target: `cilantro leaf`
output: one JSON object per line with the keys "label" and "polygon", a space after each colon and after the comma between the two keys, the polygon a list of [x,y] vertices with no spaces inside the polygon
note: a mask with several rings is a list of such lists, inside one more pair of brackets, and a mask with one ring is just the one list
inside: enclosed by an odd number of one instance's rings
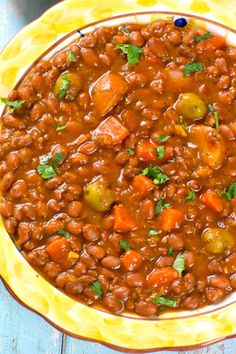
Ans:
{"label": "cilantro leaf", "polygon": [[157,156],[159,159],[162,159],[165,153],[165,151],[166,151],[164,146],[159,146],[155,148]]}
{"label": "cilantro leaf", "polygon": [[57,123],[56,126],[56,131],[59,132],[64,130],[65,128],[66,130],[66,125],[61,125]]}
{"label": "cilantro leaf", "polygon": [[208,108],[212,115],[213,115],[215,122],[215,127],[218,132],[219,130],[219,117],[218,113],[211,104],[208,104]]}
{"label": "cilantro leaf", "polygon": [[126,252],[130,250],[130,246],[128,242],[129,241],[127,241],[123,239],[124,240],[120,240],[120,244],[121,248],[123,248]]}
{"label": "cilantro leaf", "polygon": [[157,139],[158,142],[164,142],[168,140],[170,136],[163,135],[159,135]]}
{"label": "cilantro leaf", "polygon": [[77,62],[78,61],[77,57],[75,53],[71,51],[69,51],[68,56],[69,63],[70,62]]}
{"label": "cilantro leaf", "polygon": [[68,231],[61,229],[56,233],[63,236],[67,239],[71,238],[70,237],[70,233]]}
{"label": "cilantro leaf", "polygon": [[122,25],[118,28],[123,32],[123,33],[129,36],[131,33],[127,28],[126,26]]}
{"label": "cilantro leaf", "polygon": [[221,190],[217,189],[215,191],[217,195],[221,198],[222,197],[222,193]]}
{"label": "cilantro leaf", "polygon": [[201,42],[199,41],[204,40],[209,39],[214,37],[212,33],[210,32],[206,32],[205,34],[198,36],[194,36],[193,39],[196,43]]}
{"label": "cilantro leaf", "polygon": [[56,173],[53,167],[48,163],[51,158],[51,154],[48,154],[41,157],[39,163],[37,167],[37,171],[42,178],[45,179],[49,179],[56,176]]}
{"label": "cilantro leaf", "polygon": [[154,304],[158,305],[162,305],[174,308],[177,306],[177,300],[163,297],[161,296],[156,296],[153,300]]}
{"label": "cilantro leaf", "polygon": [[186,133],[187,131],[188,133],[188,127],[185,121],[183,116],[179,116],[179,122],[182,127]]}
{"label": "cilantro leaf", "polygon": [[128,151],[129,155],[133,156],[135,153],[134,149],[129,148],[127,151]]}
{"label": "cilantro leaf", "polygon": [[155,237],[153,236],[158,236],[161,232],[161,231],[154,229],[152,229],[148,231],[150,236]]}
{"label": "cilantro leaf", "polygon": [[172,207],[171,206],[169,203],[163,204],[163,200],[161,199],[159,199],[155,207],[155,212],[156,214],[160,213],[163,209],[167,209]]}
{"label": "cilantro leaf", "polygon": [[94,281],[96,282],[93,282],[91,286],[93,291],[98,298],[101,299],[103,295],[102,287],[100,282],[98,281]]}
{"label": "cilantro leaf", "polygon": [[184,76],[190,76],[192,73],[197,72],[202,72],[203,70],[203,64],[199,62],[192,62],[187,64],[186,64],[183,71]]}
{"label": "cilantro leaf", "polygon": [[118,49],[119,49],[125,54],[127,55],[128,65],[131,66],[136,64],[139,62],[143,49],[135,45],[131,44],[119,44],[115,46],[116,51]]}
{"label": "cilantro leaf", "polygon": [[229,188],[225,193],[225,195],[226,199],[230,200],[236,198],[236,183],[232,183]]}
{"label": "cilantro leaf", "polygon": [[20,100],[10,101],[5,98],[1,98],[1,101],[8,106],[12,108],[8,111],[11,113],[13,113],[15,109],[17,109],[21,108],[25,101],[24,100]]}
{"label": "cilantro leaf", "polygon": [[70,80],[68,78],[67,74],[65,74],[60,78],[62,78],[62,82],[60,87],[59,98],[61,101],[62,99],[67,97],[67,89],[69,88],[70,84]]}
{"label": "cilantro leaf", "polygon": [[178,254],[173,264],[173,268],[178,271],[178,272],[181,276],[183,271],[184,271],[185,267],[185,263],[186,253],[182,253]]}
{"label": "cilantro leaf", "polygon": [[173,255],[174,251],[173,247],[169,247],[167,251],[167,255]]}
{"label": "cilantro leaf", "polygon": [[185,197],[186,202],[187,201],[191,201],[196,199],[196,195],[194,191],[189,191],[188,195]]}
{"label": "cilantro leaf", "polygon": [[169,180],[168,176],[163,173],[161,169],[162,168],[157,167],[149,166],[142,170],[141,169],[141,173],[146,176],[151,177],[153,180],[153,184],[163,184],[167,181]]}
{"label": "cilantro leaf", "polygon": [[59,152],[60,153],[56,153],[54,157],[53,166],[54,169],[57,169],[60,163],[61,160],[62,162],[65,158],[65,155]]}

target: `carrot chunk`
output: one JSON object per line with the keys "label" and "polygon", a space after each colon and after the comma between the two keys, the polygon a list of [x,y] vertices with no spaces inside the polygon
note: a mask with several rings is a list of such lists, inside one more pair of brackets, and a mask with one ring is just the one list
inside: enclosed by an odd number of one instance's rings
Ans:
{"label": "carrot chunk", "polygon": [[181,225],[184,219],[184,213],[181,211],[177,209],[171,208],[167,209],[164,209],[162,212],[162,222],[161,227],[163,231],[168,232]]}
{"label": "carrot chunk", "polygon": [[101,123],[95,131],[95,136],[104,144],[114,144],[121,143],[129,134],[129,133],[128,129],[121,124],[119,120],[114,117],[109,117]]}
{"label": "carrot chunk", "polygon": [[157,157],[155,149],[156,145],[148,141],[140,141],[138,145],[137,144],[136,152],[137,156],[139,159],[143,159],[148,161],[152,161],[157,159]]}
{"label": "carrot chunk", "polygon": [[133,219],[129,212],[124,206],[120,204],[121,205],[115,205],[113,209],[114,220],[114,224],[113,228],[118,231],[125,231],[123,232],[129,231],[135,228],[135,224]]}
{"label": "carrot chunk", "polygon": [[123,265],[127,271],[133,271],[138,269],[141,265],[143,261],[143,257],[137,252],[132,250],[128,250],[130,251],[127,251],[121,260]]}
{"label": "carrot chunk", "polygon": [[196,46],[197,53],[198,52],[204,52],[210,50],[214,50],[222,48],[224,45],[225,47],[225,39],[222,37],[217,35],[213,35],[215,36],[209,39],[203,40],[201,40]]}
{"label": "carrot chunk", "polygon": [[152,286],[161,287],[171,283],[175,280],[179,278],[179,275],[177,271],[173,268],[169,266],[167,267],[166,267],[154,270],[148,277],[147,281],[150,286]]}
{"label": "carrot chunk", "polygon": [[134,177],[133,184],[133,189],[137,195],[141,197],[145,197],[148,193],[148,192],[154,188],[154,186],[151,180],[145,176],[141,175],[138,175]]}
{"label": "carrot chunk", "polygon": [[221,212],[223,210],[224,206],[223,200],[219,197],[215,191],[208,190],[208,191],[202,194],[201,199],[201,200],[205,205],[209,207],[213,210],[217,212]]}
{"label": "carrot chunk", "polygon": [[46,251],[50,256],[54,262],[62,262],[67,256],[71,249],[69,243],[65,238],[61,237],[52,242],[48,245],[47,245],[45,249]]}

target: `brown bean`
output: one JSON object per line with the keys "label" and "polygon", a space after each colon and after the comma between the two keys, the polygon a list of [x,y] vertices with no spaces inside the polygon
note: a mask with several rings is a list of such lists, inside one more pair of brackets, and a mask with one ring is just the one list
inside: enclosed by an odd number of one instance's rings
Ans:
{"label": "brown bean", "polygon": [[163,268],[164,267],[168,266],[172,266],[173,262],[174,264],[175,257],[171,256],[161,256],[157,261],[156,263],[157,267]]}
{"label": "brown bean", "polygon": [[57,276],[56,281],[56,285],[60,288],[64,288],[66,284],[69,280],[69,274],[66,272],[62,272],[64,273],[61,273]]}
{"label": "brown bean", "polygon": [[13,216],[14,209],[14,205],[12,203],[8,202],[2,202],[0,206],[0,213],[3,217],[7,218]]}
{"label": "brown bean", "polygon": [[23,120],[20,119],[15,117],[8,113],[6,113],[2,118],[3,122],[5,126],[6,127],[14,129],[19,129],[21,130],[25,128],[25,124],[24,124]]}
{"label": "brown bean", "polygon": [[115,298],[112,294],[107,294],[103,300],[103,305],[107,308],[112,312],[113,312],[117,313],[122,311],[124,307],[122,303],[122,302]]}
{"label": "brown bean", "polygon": [[64,222],[62,220],[56,219],[50,219],[52,220],[48,221],[44,228],[47,235],[51,235],[56,234],[56,232],[62,229],[64,229]]}
{"label": "brown bean", "polygon": [[7,155],[6,160],[6,162],[9,169],[13,169],[13,170],[17,169],[20,165],[21,161],[19,155],[15,152],[11,152]]}
{"label": "brown bean", "polygon": [[188,309],[188,310],[197,308],[199,304],[200,300],[198,295],[197,294],[193,294],[189,296],[183,300],[182,304],[184,308]]}
{"label": "brown bean", "polygon": [[140,216],[141,218],[147,220],[145,219],[152,220],[155,214],[154,204],[152,200],[151,199],[147,199],[147,200],[142,201],[140,207]]}
{"label": "brown bean", "polygon": [[139,273],[130,273],[126,275],[125,281],[128,286],[134,287],[138,287],[143,286],[145,282],[145,278],[143,274]]}
{"label": "brown bean", "polygon": [[189,251],[186,253],[185,260],[185,264],[186,268],[190,268],[194,266],[193,265],[195,264],[195,256],[193,252]]}
{"label": "brown bean", "polygon": [[185,291],[189,292],[193,290],[196,282],[194,275],[192,273],[188,273],[184,275],[183,280],[183,285],[185,289]]}
{"label": "brown bean", "polygon": [[60,52],[55,55],[52,61],[53,66],[54,66],[59,69],[63,69],[67,66],[68,62],[68,54],[64,51],[62,52]]}
{"label": "brown bean", "polygon": [[49,257],[45,250],[41,249],[36,249],[27,254],[27,258],[30,263],[36,266],[45,266],[49,259]]}
{"label": "brown bean", "polygon": [[81,233],[83,225],[83,222],[74,220],[72,220],[66,224],[66,228],[71,234],[78,235]]}
{"label": "brown bean", "polygon": [[93,67],[93,66],[97,66],[99,62],[99,58],[96,53],[92,48],[81,48],[81,49],[80,53],[83,60],[86,64]]}
{"label": "brown bean", "polygon": [[145,316],[149,317],[155,315],[157,311],[157,306],[155,304],[148,302],[142,301],[140,301],[135,304],[135,311],[139,314],[143,316]]}
{"label": "brown bean", "polygon": [[69,216],[75,218],[79,216],[80,215],[82,211],[82,207],[83,207],[81,202],[77,201],[72,201],[67,207],[67,212]]}
{"label": "brown bean", "polygon": [[230,284],[233,289],[236,289],[236,273],[234,274],[230,277]]}
{"label": "brown bean", "polygon": [[112,294],[117,298],[120,300],[125,301],[128,299],[130,293],[130,289],[128,287],[124,286],[118,286],[112,290]]}
{"label": "brown bean", "polygon": [[36,209],[35,211],[34,205],[30,204],[32,203],[26,203],[28,204],[24,204],[23,209],[25,216],[32,221],[36,220],[37,216]]}
{"label": "brown bean", "polygon": [[112,256],[108,256],[104,258],[101,263],[102,266],[113,269],[118,269],[120,266],[121,262],[119,258]]}
{"label": "brown bean", "polygon": [[14,199],[19,199],[23,197],[26,194],[27,190],[27,183],[23,180],[18,180],[18,181],[14,183],[10,190],[10,196]]}
{"label": "brown bean", "polygon": [[54,189],[63,183],[63,179],[61,177],[57,176],[55,177],[54,177],[44,182],[44,184],[45,188],[50,189]]}
{"label": "brown bean", "polygon": [[53,262],[49,262],[45,265],[44,270],[44,271],[49,278],[54,278],[58,276],[61,270],[59,265]]}
{"label": "brown bean", "polygon": [[214,303],[219,301],[224,297],[225,293],[223,289],[207,288],[206,291],[206,297],[209,302]]}
{"label": "brown bean", "polygon": [[7,172],[3,177],[1,183],[1,191],[4,193],[5,192],[11,187],[15,180],[14,174],[11,172]]}
{"label": "brown bean", "polygon": [[80,262],[78,262],[75,266],[73,270],[74,274],[77,276],[81,276],[81,275],[86,273],[86,265],[84,263]]}
{"label": "brown bean", "polygon": [[168,238],[168,243],[169,247],[173,247],[173,248],[178,250],[183,248],[184,244],[184,242],[182,236],[178,234],[171,234]]}
{"label": "brown bean", "polygon": [[88,141],[84,143],[79,147],[78,151],[83,154],[90,154],[94,153],[97,149],[98,147],[96,142],[94,141]]}
{"label": "brown bean", "polygon": [[214,260],[213,260],[209,263],[208,268],[209,272],[212,273],[222,273],[223,271],[223,267],[220,261]]}
{"label": "brown bean", "polygon": [[17,231],[18,235],[18,238],[17,242],[20,246],[21,245],[27,241],[28,241],[31,235],[31,229],[30,224],[23,222],[21,222],[18,227]]}
{"label": "brown bean", "polygon": [[84,263],[87,269],[95,269],[96,267],[97,261],[93,258],[87,254],[83,253],[82,252],[80,259],[82,263]]}
{"label": "brown bean", "polygon": [[217,288],[221,289],[225,289],[229,287],[230,283],[228,278],[226,276],[222,275],[215,275],[208,277],[208,281],[211,286]]}
{"label": "brown bean", "polygon": [[97,259],[102,259],[105,255],[106,253],[104,249],[100,246],[94,245],[92,245],[88,247],[87,252],[90,255]]}
{"label": "brown bean", "polygon": [[86,224],[88,225],[84,225],[82,229],[83,235],[84,238],[89,241],[96,241],[98,240],[100,236],[100,232],[98,228],[95,226],[91,224]]}

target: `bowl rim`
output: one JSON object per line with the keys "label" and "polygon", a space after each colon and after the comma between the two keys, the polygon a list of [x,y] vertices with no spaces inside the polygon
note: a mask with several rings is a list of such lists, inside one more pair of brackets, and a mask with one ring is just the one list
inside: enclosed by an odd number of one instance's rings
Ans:
{"label": "bowl rim", "polygon": [[[236,30],[231,27],[214,20],[196,15],[182,12],[172,11],[167,11],[150,10],[148,11],[138,11],[126,12],[113,16],[106,17],[102,19],[88,23],[64,35],[57,40],[36,59],[27,68],[19,78],[13,89],[17,89],[22,83],[34,67],[47,55],[54,49],[67,39],[80,32],[81,30],[101,24],[106,21],[119,19],[125,17],[131,17],[137,15],[163,15],[187,17],[188,18],[208,23],[236,34]],[[34,313],[35,313],[45,320],[56,329],[60,331],[64,334],[81,340],[98,343],[117,351],[131,353],[150,353],[156,351],[170,350],[175,351],[180,351],[193,350],[206,347],[226,339],[236,338],[236,334],[228,335],[209,341],[187,346],[161,347],[146,349],[134,349],[128,348],[97,339],[95,339],[77,334],[69,331],[55,323],[46,316],[39,312],[41,311],[35,309],[19,298],[15,292],[14,292],[0,273],[0,278],[5,288],[18,303]],[[148,319],[151,321],[172,320],[180,320],[187,317],[198,317],[204,314],[199,313],[187,316],[172,318],[171,317],[165,318]],[[38,21],[42,17],[40,17],[26,26],[19,32],[12,36],[3,48],[1,49],[0,54],[2,54],[10,42],[21,32],[27,27]],[[236,299],[228,304],[223,305],[211,310],[203,313],[208,314],[232,305],[236,302]],[[111,314],[114,316],[130,319],[130,317],[123,315]],[[138,318],[131,318],[137,320],[147,320],[147,318]],[[95,307],[94,309],[104,313],[107,312]],[[56,4],[50,8],[45,13],[59,5]],[[5,111],[6,107],[1,111],[0,109],[0,117]],[[26,261],[34,270],[37,274],[37,271]],[[13,240],[10,241],[14,244]]]}

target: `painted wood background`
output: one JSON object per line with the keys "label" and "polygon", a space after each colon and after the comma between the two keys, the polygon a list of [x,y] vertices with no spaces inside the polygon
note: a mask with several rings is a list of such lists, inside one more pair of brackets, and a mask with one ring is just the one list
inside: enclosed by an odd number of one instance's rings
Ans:
{"label": "painted wood background", "polygon": [[[117,352],[98,344],[77,340],[62,334],[47,323],[43,319],[19,305],[8,293],[0,281],[0,354],[116,354]],[[0,50],[11,37],[15,33],[38,16],[49,7],[58,2],[54,0],[0,0]],[[226,341],[210,346],[206,348],[184,353],[185,354],[236,354],[236,339]],[[174,352],[162,352],[162,354],[174,354]]]}

